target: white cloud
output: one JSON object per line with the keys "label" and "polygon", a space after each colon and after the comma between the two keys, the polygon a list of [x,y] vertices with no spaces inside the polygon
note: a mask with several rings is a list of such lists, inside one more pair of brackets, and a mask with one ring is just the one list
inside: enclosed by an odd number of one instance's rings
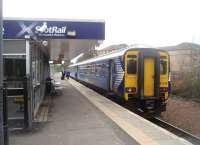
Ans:
{"label": "white cloud", "polygon": [[174,45],[186,41],[190,42],[194,40],[195,35],[195,42],[199,42],[200,32],[200,21],[199,16],[200,12],[198,0],[129,0],[103,0],[99,1],[95,0],[58,0],[54,1],[44,0],[4,0],[4,16],[11,17],[31,17],[36,18],[40,17],[47,18],[80,19],[105,19],[106,25],[106,35],[105,46],[110,44],[117,43],[126,43],[131,44],[138,43],[147,44],[155,46]]}

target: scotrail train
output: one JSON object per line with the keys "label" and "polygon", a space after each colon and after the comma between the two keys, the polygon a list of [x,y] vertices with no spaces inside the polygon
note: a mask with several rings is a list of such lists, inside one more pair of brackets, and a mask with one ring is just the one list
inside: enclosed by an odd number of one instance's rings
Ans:
{"label": "scotrail train", "polygon": [[169,65],[169,54],[165,51],[152,48],[128,48],[115,52],[105,55],[90,59],[74,64],[70,65],[69,68],[72,77],[80,81],[91,85],[108,92],[112,92],[114,94],[113,97],[116,96],[123,102],[128,104],[143,114],[148,115],[148,114],[159,115],[161,112],[166,110],[166,102],[169,96],[170,90],[169,74],[170,70]]}

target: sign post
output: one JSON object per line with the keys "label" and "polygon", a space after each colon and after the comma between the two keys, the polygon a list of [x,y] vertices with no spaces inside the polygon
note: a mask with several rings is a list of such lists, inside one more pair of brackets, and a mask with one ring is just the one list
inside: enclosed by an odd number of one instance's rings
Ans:
{"label": "sign post", "polygon": [[2,44],[3,40],[2,42],[3,36],[3,16],[2,12],[3,14],[2,9],[2,0],[0,0],[0,145],[4,145],[4,134],[3,123],[4,125],[3,120],[3,57],[2,53],[4,52],[2,52],[3,46]]}

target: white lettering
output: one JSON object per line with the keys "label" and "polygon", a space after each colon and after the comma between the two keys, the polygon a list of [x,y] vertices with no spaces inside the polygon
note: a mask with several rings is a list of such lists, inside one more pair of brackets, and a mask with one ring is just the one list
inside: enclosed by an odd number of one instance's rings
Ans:
{"label": "white lettering", "polygon": [[35,33],[47,35],[45,36],[49,35],[47,36],[52,35],[56,35],[54,36],[62,34],[66,34],[67,27],[65,25],[64,27],[50,26],[48,27],[46,22],[44,22],[42,26],[36,26],[35,29]]}

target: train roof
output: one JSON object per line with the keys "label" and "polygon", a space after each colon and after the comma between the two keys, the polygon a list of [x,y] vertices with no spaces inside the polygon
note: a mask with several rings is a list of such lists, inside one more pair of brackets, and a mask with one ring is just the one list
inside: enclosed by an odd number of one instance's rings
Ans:
{"label": "train roof", "polygon": [[[117,51],[112,52],[108,54],[103,55],[88,59],[89,60],[85,60],[68,66],[69,67],[71,67],[79,65],[86,64],[98,61],[110,59],[120,56],[124,55],[124,54],[127,50],[138,49],[144,50],[145,49],[154,49],[152,48],[134,48],[126,47],[128,48],[121,49]],[[159,51],[163,51],[165,50],[155,49]],[[167,52],[166,50],[165,52]]]}
{"label": "train roof", "polygon": [[90,63],[98,61],[105,60],[113,58],[120,56],[122,56],[126,51],[127,50],[130,48],[125,48],[123,49],[122,49],[118,51],[117,51],[107,54],[95,57],[96,58],[90,58],[92,59],[85,60],[81,62],[76,63],[68,66],[69,67],[71,67],[84,64]]}

